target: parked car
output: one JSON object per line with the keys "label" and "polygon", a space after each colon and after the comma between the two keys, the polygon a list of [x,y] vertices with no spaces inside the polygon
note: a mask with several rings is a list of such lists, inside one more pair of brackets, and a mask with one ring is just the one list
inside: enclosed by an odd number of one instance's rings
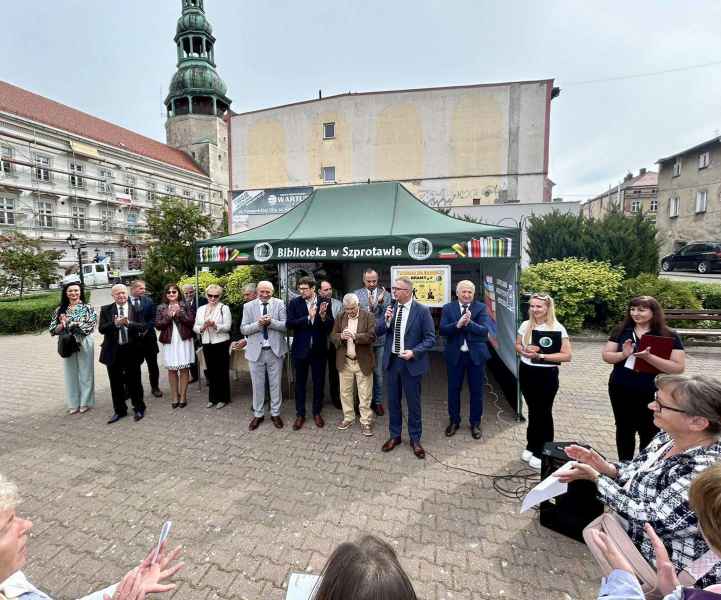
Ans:
{"label": "parked car", "polygon": [[[124,271],[112,270],[109,261],[83,263],[83,276],[86,286],[91,287],[119,283],[128,283],[143,276],[143,271],[139,269]],[[71,273],[62,278],[62,284],[81,281],[78,273]]]}
{"label": "parked car", "polygon": [[701,241],[690,242],[674,253],[664,257],[661,261],[661,267],[663,271],[682,270],[694,270],[701,274],[705,274],[715,270],[721,270],[721,242]]}

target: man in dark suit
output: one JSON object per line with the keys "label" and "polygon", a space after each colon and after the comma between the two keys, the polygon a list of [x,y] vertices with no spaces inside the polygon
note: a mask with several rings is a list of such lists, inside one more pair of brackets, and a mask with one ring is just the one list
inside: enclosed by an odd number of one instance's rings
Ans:
{"label": "man in dark suit", "polygon": [[145,324],[138,321],[133,309],[128,302],[128,291],[126,285],[118,284],[112,287],[111,292],[114,302],[101,308],[98,331],[104,335],[100,356],[100,362],[106,365],[110,382],[114,413],[107,424],[113,424],[127,415],[126,394],[129,394],[134,410],[134,421],[143,419],[146,408],[144,403],[140,368],[143,358],[142,348],[139,342],[139,334],[145,330]]}
{"label": "man in dark suit", "polygon": [[468,376],[470,396],[470,426],[472,438],[478,439],[482,438],[481,421],[483,410],[483,388],[485,380],[485,363],[491,357],[487,347],[489,331],[491,324],[485,305],[474,299],[475,285],[470,280],[462,280],[457,285],[456,292],[457,300],[446,304],[442,310],[440,325],[440,334],[446,337],[445,354],[447,367],[449,424],[444,433],[449,437],[455,434],[459,428],[461,419],[460,406],[460,397],[464,376]]}
{"label": "man in dark suit", "polygon": [[286,327],[293,331],[293,343],[291,349],[295,370],[295,386],[296,418],[293,426],[293,430],[299,430],[305,422],[306,408],[306,386],[309,369],[312,373],[313,385],[313,415],[316,426],[320,428],[325,424],[321,414],[325,377],[328,337],[334,323],[330,301],[315,295],[315,280],[310,276],[298,279],[297,289],[300,295],[288,303]]}
{"label": "man in dark suit", "polygon": [[131,293],[130,302],[138,321],[145,325],[145,329],[139,333],[143,357],[147,366],[152,395],[156,397],[162,397],[162,393],[159,388],[159,370],[157,360],[159,350],[155,328],[155,318],[156,308],[151,298],[145,296],[146,288],[144,280],[134,280],[131,285]]}
{"label": "man in dark suit", "polygon": [[[182,289],[184,298],[189,309],[195,316],[199,307],[208,303],[207,299],[203,296],[198,297],[196,302],[196,295],[194,286],[190,284],[185,284]],[[190,366],[190,379],[189,384],[197,382],[199,376],[197,360]],[[201,345],[197,335],[194,338],[194,348],[196,352]]]}
{"label": "man in dark suit", "polygon": [[386,335],[383,361],[388,389],[389,427],[390,438],[382,445],[382,451],[388,452],[401,444],[402,416],[401,398],[405,393],[408,415],[407,420],[411,446],[416,458],[425,459],[425,452],[420,442],[422,431],[421,398],[421,380],[429,368],[428,352],[435,346],[435,328],[429,309],[413,299],[413,285],[410,279],[402,277],[396,279],[391,289],[395,300],[378,321],[376,331],[377,335]]}

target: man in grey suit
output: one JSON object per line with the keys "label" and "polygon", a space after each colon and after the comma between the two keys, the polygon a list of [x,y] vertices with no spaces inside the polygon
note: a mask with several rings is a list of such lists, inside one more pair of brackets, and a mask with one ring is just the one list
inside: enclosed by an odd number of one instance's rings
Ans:
{"label": "man in grey suit", "polygon": [[276,428],[283,428],[283,422],[280,415],[282,401],[281,394],[281,381],[283,366],[283,358],[287,352],[286,331],[286,311],[284,303],[280,300],[272,297],[274,289],[272,283],[265,281],[257,283],[257,298],[244,305],[241,332],[247,338],[246,357],[249,363],[253,392],[253,417],[249,424],[249,430],[255,430],[264,420],[265,385],[267,372],[270,389],[271,420]]}
{"label": "man in grey suit", "polygon": [[[363,274],[363,281],[364,287],[353,292],[358,296],[360,308],[369,311],[377,321],[385,312],[391,301],[390,293],[378,285],[379,279],[378,274],[373,268],[367,268]],[[377,337],[373,345],[373,349],[375,356],[375,363],[373,373],[373,392],[372,407],[376,415],[384,416],[383,397],[383,361],[385,341],[385,334]]]}

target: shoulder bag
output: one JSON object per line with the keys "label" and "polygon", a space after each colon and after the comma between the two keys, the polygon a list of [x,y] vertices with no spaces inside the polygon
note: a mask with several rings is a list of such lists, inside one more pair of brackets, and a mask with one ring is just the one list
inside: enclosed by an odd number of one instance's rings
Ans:
{"label": "shoulder bag", "polygon": [[58,334],[57,350],[59,355],[64,358],[69,357],[80,350],[80,345],[73,334],[64,329],[63,331]]}

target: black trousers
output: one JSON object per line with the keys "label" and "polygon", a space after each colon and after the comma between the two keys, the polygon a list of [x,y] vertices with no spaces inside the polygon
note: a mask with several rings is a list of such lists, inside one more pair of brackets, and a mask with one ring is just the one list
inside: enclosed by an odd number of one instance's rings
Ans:
{"label": "black trousers", "polygon": [[340,387],[339,374],[337,369],[336,356],[336,346],[330,342],[327,353],[327,363],[330,397],[332,404],[336,407],[341,407],[340,396]]}
{"label": "black trousers", "polygon": [[142,343],[143,357],[148,369],[149,379],[152,391],[159,388],[159,369],[157,360],[157,356],[159,351],[156,337],[154,332],[148,332],[142,338]]}
{"label": "black trousers", "polygon": [[552,411],[553,404],[559,385],[558,367],[535,367],[520,362],[520,388],[528,408],[527,445],[526,449],[533,453],[536,458],[541,458],[542,451],[545,443],[553,441],[554,437],[554,427]]}
{"label": "black trousers", "polygon": [[313,400],[312,407],[313,415],[320,415],[321,413],[325,380],[325,371],[327,358],[324,352],[320,354],[312,354],[307,357],[302,359],[294,358],[295,372],[295,391],[296,415],[306,417],[306,386],[309,369],[312,373],[313,385]]}
{"label": "black trousers", "polygon": [[616,426],[616,444],[619,461],[631,460],[635,453],[636,433],[639,438],[639,449],[644,448],[659,431],[653,422],[653,412],[648,408],[648,404],[654,400],[655,389],[646,389],[627,386],[609,382],[608,389]]}
{"label": "black trousers", "polygon": [[229,347],[231,342],[229,340],[213,344],[203,344],[203,349],[207,370],[209,394],[209,401],[213,404],[230,402],[230,375],[229,371],[230,365]]}
{"label": "black trousers", "polygon": [[139,347],[126,344],[117,348],[114,363],[106,366],[110,383],[114,413],[122,417],[127,415],[126,397],[129,396],[134,410],[144,412],[146,408],[143,398],[143,389],[141,381],[141,364],[136,353],[140,351]]}

